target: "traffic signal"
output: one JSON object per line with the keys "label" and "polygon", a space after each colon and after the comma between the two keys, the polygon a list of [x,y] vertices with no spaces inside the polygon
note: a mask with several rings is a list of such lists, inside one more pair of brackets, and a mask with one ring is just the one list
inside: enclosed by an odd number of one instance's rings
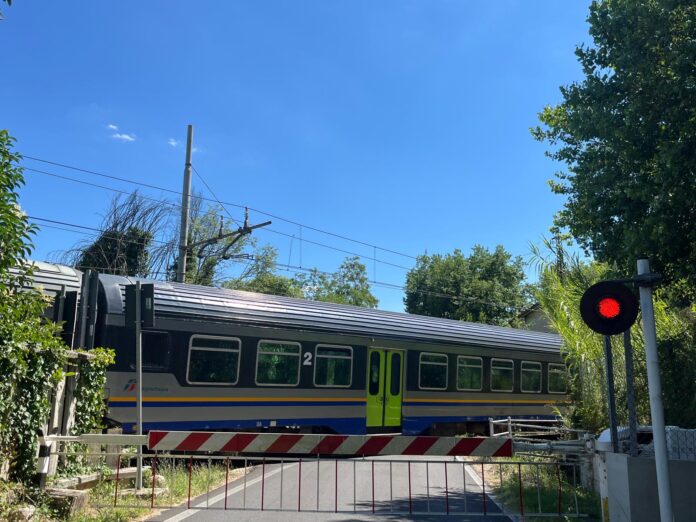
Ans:
{"label": "traffic signal", "polygon": [[596,332],[606,335],[613,335],[621,333],[630,328],[637,318],[638,310],[638,300],[632,291],[625,284],[609,281],[603,281],[592,286],[583,294],[580,305],[581,316],[587,325]]}

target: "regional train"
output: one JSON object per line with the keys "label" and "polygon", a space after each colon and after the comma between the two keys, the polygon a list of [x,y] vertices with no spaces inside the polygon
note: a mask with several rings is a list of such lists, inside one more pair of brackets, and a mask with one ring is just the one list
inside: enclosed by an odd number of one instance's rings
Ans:
{"label": "regional train", "polygon": [[[240,291],[169,282],[140,280],[154,283],[155,326],[143,330],[143,430],[268,430],[350,434],[387,432],[409,434],[485,433],[490,418],[554,419],[560,404],[566,401],[566,368],[562,359],[560,338],[553,334]],[[36,263],[34,284],[57,296],[50,313],[63,324],[63,336],[71,346],[115,348],[116,362],[108,371],[105,395],[108,402],[108,423],[121,426],[126,434],[134,430],[136,411],[134,334],[125,317],[125,286],[135,284],[135,278],[78,271],[65,266]]]}

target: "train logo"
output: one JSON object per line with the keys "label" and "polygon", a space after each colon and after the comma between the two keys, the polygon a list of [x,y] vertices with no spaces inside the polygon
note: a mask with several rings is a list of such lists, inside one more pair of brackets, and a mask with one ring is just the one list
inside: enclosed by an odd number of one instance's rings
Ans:
{"label": "train logo", "polygon": [[136,379],[129,379],[123,388],[123,391],[131,392],[135,390]]}

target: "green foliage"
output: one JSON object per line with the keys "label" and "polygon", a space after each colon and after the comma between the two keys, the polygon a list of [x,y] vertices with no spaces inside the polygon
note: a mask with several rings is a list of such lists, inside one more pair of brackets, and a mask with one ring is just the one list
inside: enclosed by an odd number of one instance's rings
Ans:
{"label": "green foliage", "polygon": [[378,304],[377,298],[371,293],[365,265],[356,257],[346,258],[337,271],[332,274],[327,274],[314,269],[307,275],[303,274],[298,275],[294,278],[302,289],[304,297],[312,300],[330,302],[372,308],[376,308]]}
{"label": "green foliage", "polygon": [[[580,479],[579,470],[573,471],[572,467],[561,463],[557,467],[552,461],[536,459],[540,464],[522,464],[518,467],[513,461],[501,466],[500,475],[503,482],[494,488],[496,499],[510,512],[520,512],[520,491],[522,498],[522,505],[526,513],[524,520],[528,522],[548,521],[549,517],[534,517],[534,512],[556,513],[559,509],[559,499],[561,516],[557,520],[567,520],[576,513],[576,500],[578,513],[589,515],[591,520],[601,520],[601,507],[599,495],[584,489],[579,485]],[[531,457],[525,457],[524,461],[529,461]]]}
{"label": "green foliage", "polygon": [[[553,326],[562,337],[564,354],[570,371],[570,403],[567,413],[569,421],[573,426],[597,433],[608,425],[603,338],[586,327],[580,315],[579,305],[582,295],[587,288],[598,281],[618,276],[605,262],[581,262],[578,257],[563,253],[566,260],[565,269],[560,273],[554,263],[545,260],[540,250],[535,249],[540,269],[540,282],[535,295]],[[666,423],[687,428],[696,426],[696,338],[693,320],[686,312],[669,307],[662,291],[655,295],[654,304],[663,387],[663,399]],[[630,331],[634,352],[636,407],[639,423],[650,424],[650,413],[642,329],[639,321]],[[612,342],[619,423],[627,423],[625,375],[625,361],[621,336],[614,336]],[[559,246],[546,245],[553,253]]]}
{"label": "green foliage", "polygon": [[77,383],[75,393],[76,404],[75,421],[73,428],[73,434],[83,434],[102,427],[102,421],[107,409],[103,394],[106,383],[106,368],[115,362],[115,353],[113,349],[95,348],[85,353],[80,359],[77,375]]}
{"label": "green foliage", "polygon": [[466,258],[458,248],[452,254],[442,255],[424,255],[419,257],[416,266],[407,273],[405,303],[407,313],[507,326],[519,326],[518,313],[528,302],[524,281],[523,262],[521,258],[514,258],[499,244],[493,253],[482,246],[478,245],[473,248],[470,256]]}
{"label": "green foliage", "polygon": [[151,233],[131,226],[124,232],[113,230],[105,231],[90,245],[82,252],[76,266],[80,271],[92,268],[102,271],[119,275],[138,276],[145,276],[148,272],[148,259],[149,255],[147,248],[152,239]]}
{"label": "green foliage", "polygon": [[[206,286],[213,286],[218,278],[226,260],[233,258],[239,255],[248,242],[248,237],[231,236],[220,240],[192,248],[188,251],[186,270],[186,282]],[[236,230],[230,223],[221,221],[220,214],[223,209],[218,207],[210,207],[204,210],[202,208],[202,199],[193,197],[191,208],[191,216],[188,241],[189,245],[224,235],[231,234]]]}
{"label": "green foliage", "polygon": [[17,190],[24,182],[21,168],[16,165],[21,156],[11,151],[14,141],[4,129],[0,134],[0,373],[3,377],[0,381],[0,466],[9,462],[11,479],[28,481],[33,475],[38,432],[47,417],[52,386],[61,376],[61,369],[65,361],[65,347],[55,335],[55,327],[41,321],[41,314],[46,303],[38,291],[21,291],[31,274],[32,267],[24,261],[31,252],[30,239],[35,230],[19,207]]}
{"label": "green foliage", "polygon": [[333,273],[325,273],[313,268],[308,274],[300,274],[290,278],[275,273],[277,256],[277,250],[271,246],[264,246],[257,251],[254,261],[239,277],[225,282],[223,286],[227,288],[320,301],[374,308],[379,304],[377,298],[371,293],[365,265],[360,262],[358,257],[346,258],[337,271]]}
{"label": "green foliage", "polygon": [[172,216],[172,206],[166,202],[154,201],[142,197],[135,191],[123,198],[119,195],[113,198],[99,228],[102,231],[95,240],[81,241],[64,255],[64,262],[72,264],[80,270],[95,269],[100,272],[122,275],[145,277],[158,270],[169,253],[170,244],[155,241],[155,236],[160,229],[164,228]]}
{"label": "green foliage", "polygon": [[[9,134],[7,130],[0,130],[0,290],[3,294],[14,291],[17,285],[21,286],[25,280],[22,276],[28,269],[22,260],[26,259],[32,251],[30,239],[37,228],[29,224],[28,219],[19,206],[18,188],[24,185],[22,170],[17,164],[21,159],[20,155],[12,151],[14,140]],[[9,268],[20,267],[20,275],[10,273]]]}
{"label": "green foliage", "polygon": [[[39,290],[29,288],[32,266],[24,261],[31,252],[31,237],[34,231],[18,204],[17,190],[23,183],[22,169],[16,165],[21,157],[10,150],[14,141],[6,131],[0,131],[0,376],[0,467],[8,463],[11,479],[27,483],[33,478],[36,463],[37,435],[48,419],[51,396],[56,384],[64,377],[63,370],[68,360],[68,350],[58,335],[58,327],[42,319],[42,314],[47,303]],[[85,375],[77,391],[86,410],[79,413],[83,426],[93,428],[92,422],[96,414],[96,402],[101,400],[105,366],[108,362],[108,353],[97,350],[92,361],[82,364]]]}
{"label": "green foliage", "polygon": [[283,296],[299,298],[303,297],[301,286],[295,279],[287,277],[274,273],[277,257],[277,250],[269,244],[258,250],[254,257],[254,262],[249,264],[248,268],[237,278],[224,282],[222,286],[226,288]]}
{"label": "green foliage", "polygon": [[266,294],[299,298],[303,297],[302,291],[296,280],[274,273],[266,273],[258,276],[247,283],[240,285],[237,289]]}
{"label": "green foliage", "polygon": [[565,208],[557,215],[556,225],[567,228],[587,252],[592,252],[598,260],[617,264],[623,274],[634,274],[636,257],[641,254],[649,256],[654,269],[667,275],[670,280],[689,279],[692,300],[696,281],[696,228],[693,223],[696,212],[696,111],[696,67],[696,47],[693,42],[696,37],[696,1],[648,0],[606,0],[592,2],[588,19],[594,47],[577,47],[576,53],[585,75],[584,80],[561,88],[563,100],[559,105],[545,108],[539,117],[543,126],[532,130],[535,138],[550,145],[549,158],[565,163],[567,170],[557,174],[558,181],[551,182],[551,190],[566,197]]}

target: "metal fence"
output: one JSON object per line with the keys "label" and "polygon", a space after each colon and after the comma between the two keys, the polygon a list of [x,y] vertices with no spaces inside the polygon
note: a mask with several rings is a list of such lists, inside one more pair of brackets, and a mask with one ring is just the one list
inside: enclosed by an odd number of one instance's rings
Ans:
{"label": "metal fence", "polygon": [[[577,463],[501,460],[465,460],[461,457],[438,457],[304,458],[255,458],[239,456],[157,453],[144,456],[146,473],[142,491],[133,490],[134,474],[130,465],[137,458],[134,453],[126,455],[119,450],[82,455],[87,459],[115,459],[115,468],[100,481],[93,491],[90,504],[96,508],[119,508],[276,511],[388,514],[475,515],[508,515],[550,517],[583,517],[578,491],[579,471]],[[66,456],[73,453],[64,449],[55,453]]]}

